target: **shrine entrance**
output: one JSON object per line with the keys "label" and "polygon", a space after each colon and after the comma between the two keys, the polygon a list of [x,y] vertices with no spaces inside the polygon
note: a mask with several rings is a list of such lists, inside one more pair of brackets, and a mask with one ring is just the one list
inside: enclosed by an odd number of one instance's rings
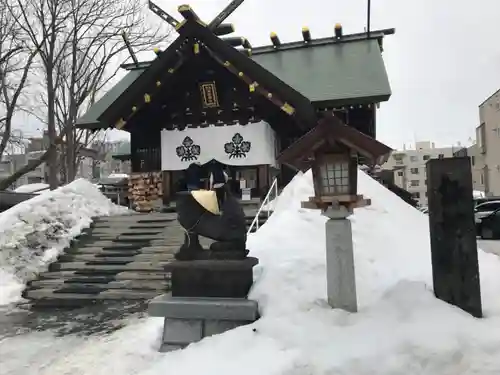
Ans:
{"label": "shrine entrance", "polygon": [[[251,198],[262,198],[267,193],[269,180],[264,174],[267,170],[266,166],[233,166],[219,163],[228,176],[227,187],[232,194],[239,197],[242,195],[242,189],[247,188],[251,189]],[[185,170],[171,171],[171,180],[169,189],[173,198],[177,192],[187,190],[187,186],[185,174]],[[207,190],[209,187],[209,163],[201,166],[201,186]],[[262,169],[264,172],[259,173]]]}
{"label": "shrine entrance", "polygon": [[280,186],[287,184],[296,172],[276,163],[276,155],[315,126],[324,113],[332,113],[347,124],[370,136],[375,137],[375,113],[377,104],[389,99],[391,91],[381,54],[383,37],[395,32],[391,29],[344,35],[340,24],[335,26],[335,35],[325,38],[313,39],[308,29],[302,30],[302,40],[283,44],[275,33],[270,34],[272,45],[253,48],[245,37],[227,36],[234,32],[233,25],[222,23],[238,6],[243,0],[234,0],[209,23],[203,22],[190,6],[182,5],[177,9],[184,19],[179,21],[149,1],[150,9],[176,29],[178,36],[165,50],[154,50],[157,56],[153,61],[139,62],[128,45],[133,62],[122,66],[127,72],[126,76],[77,121],[77,127],[92,130],[113,128],[130,132],[132,173],[138,178],[148,178],[148,172],[163,176],[162,188],[154,188],[166,203],[173,199],[175,192],[183,189],[183,171],[193,162],[204,164],[213,159],[225,165],[230,175],[229,185],[233,193],[239,195],[243,186],[251,188],[253,197],[263,197],[277,175]]}

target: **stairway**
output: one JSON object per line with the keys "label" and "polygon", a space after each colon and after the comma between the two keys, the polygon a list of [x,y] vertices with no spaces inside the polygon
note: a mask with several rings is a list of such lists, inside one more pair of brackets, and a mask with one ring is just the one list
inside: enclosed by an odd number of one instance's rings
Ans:
{"label": "stairway", "polygon": [[[78,307],[105,301],[121,300],[138,301],[150,299],[167,291],[170,285],[162,266],[174,259],[174,255],[184,241],[184,232],[176,220],[176,213],[149,213],[97,218],[88,229],[72,242],[71,246],[62,253],[54,263],[50,264],[47,271],[39,274],[38,278],[27,283],[23,296],[35,307]],[[247,209],[247,231],[255,216],[256,210]],[[259,218],[259,227],[267,221],[267,213],[260,213]],[[212,240],[200,236],[200,243],[207,248]]]}
{"label": "stairway", "polygon": [[[107,300],[143,300],[152,298],[168,290],[169,284],[162,267],[172,260],[174,253],[178,250],[184,239],[184,232],[176,220],[176,214],[152,213],[154,214],[138,214],[99,218],[93,223],[92,227],[87,230],[49,266],[48,271],[41,273],[37,279],[29,282],[22,296],[38,306],[79,306]],[[202,245],[208,246],[212,240],[201,238]]]}

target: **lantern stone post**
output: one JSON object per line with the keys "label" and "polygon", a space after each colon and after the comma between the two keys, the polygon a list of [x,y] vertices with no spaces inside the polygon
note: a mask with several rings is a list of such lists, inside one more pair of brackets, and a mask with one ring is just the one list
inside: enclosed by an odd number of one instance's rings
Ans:
{"label": "lantern stone post", "polygon": [[357,300],[354,259],[352,231],[350,220],[348,218],[351,214],[345,207],[333,208],[331,206],[322,214],[330,219],[325,224],[326,245],[327,301],[332,308],[339,308],[351,312],[357,312]]}
{"label": "lantern stone post", "polygon": [[348,218],[355,208],[364,207],[372,203],[357,192],[357,183],[359,156],[372,165],[383,164],[389,156],[392,149],[352,127],[345,124],[332,113],[326,113],[316,126],[282,152],[277,158],[278,162],[291,165],[303,171],[311,168],[314,187],[314,196],[301,203],[303,208],[318,209],[328,218],[325,229],[326,237],[327,301],[331,307],[353,312],[357,312],[357,298],[351,222]]}

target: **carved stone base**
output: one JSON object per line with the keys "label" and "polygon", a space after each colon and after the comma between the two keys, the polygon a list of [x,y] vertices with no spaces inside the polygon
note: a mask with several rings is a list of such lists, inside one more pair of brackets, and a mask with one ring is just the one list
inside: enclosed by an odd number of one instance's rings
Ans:
{"label": "carved stone base", "polygon": [[148,310],[150,316],[164,317],[164,326],[160,351],[164,352],[183,348],[208,336],[219,334],[242,325],[250,324],[259,318],[257,301],[242,299],[233,299],[174,297],[168,294],[156,297],[149,303]]}
{"label": "carved stone base", "polygon": [[258,264],[258,258],[249,257],[242,260],[205,260],[183,261],[175,261],[165,266],[165,271],[171,273],[171,292],[173,297],[203,297],[226,298],[246,298],[253,282],[253,267]]}

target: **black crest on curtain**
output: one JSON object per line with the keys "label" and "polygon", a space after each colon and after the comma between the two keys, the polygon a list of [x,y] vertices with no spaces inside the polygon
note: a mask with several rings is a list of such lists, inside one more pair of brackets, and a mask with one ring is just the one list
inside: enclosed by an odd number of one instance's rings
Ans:
{"label": "black crest on curtain", "polygon": [[230,142],[225,143],[224,148],[225,153],[228,154],[230,159],[235,158],[245,158],[251,149],[251,141],[245,141],[243,137],[242,137],[240,133],[236,133],[232,138]]}
{"label": "black crest on curtain", "polygon": [[183,161],[192,161],[197,160],[200,155],[201,149],[199,145],[195,144],[193,140],[187,135],[180,146],[176,147],[176,153],[179,158]]}

